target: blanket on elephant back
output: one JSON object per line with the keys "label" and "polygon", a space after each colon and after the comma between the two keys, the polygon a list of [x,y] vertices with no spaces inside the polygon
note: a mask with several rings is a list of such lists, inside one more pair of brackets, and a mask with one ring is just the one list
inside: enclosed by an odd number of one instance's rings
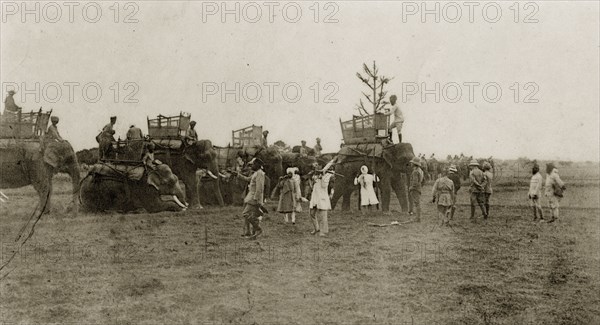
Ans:
{"label": "blanket on elephant back", "polygon": [[183,148],[183,141],[179,139],[153,139],[152,141],[155,145],[157,150],[165,149],[176,150],[182,150]]}
{"label": "blanket on elephant back", "polygon": [[0,149],[9,149],[18,148],[16,147],[22,148],[26,147],[27,148],[38,149],[42,146],[40,140],[36,139],[0,139]]}
{"label": "blanket on elephant back", "polygon": [[105,176],[121,178],[121,177],[125,177],[130,180],[139,181],[143,176],[145,172],[145,166],[134,165],[118,164],[102,162],[93,165],[89,171],[89,174],[97,174]]}
{"label": "blanket on elephant back", "polygon": [[341,148],[337,155],[343,156],[347,156],[351,157],[354,156],[358,156],[365,157],[363,156],[374,157],[383,157],[383,152],[384,148],[382,144],[376,143],[365,143],[363,144],[348,144]]}
{"label": "blanket on elephant back", "polygon": [[217,154],[217,163],[220,170],[224,170],[234,168],[236,165],[236,160],[238,152],[243,149],[240,147],[234,147],[230,146],[226,147],[213,146],[213,148]]}

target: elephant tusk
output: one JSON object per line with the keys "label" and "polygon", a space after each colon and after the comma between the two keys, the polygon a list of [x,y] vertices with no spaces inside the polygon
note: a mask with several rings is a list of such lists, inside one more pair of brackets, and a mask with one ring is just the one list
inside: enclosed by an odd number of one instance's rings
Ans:
{"label": "elephant tusk", "polygon": [[218,177],[213,174],[209,169],[207,172],[207,173],[210,177],[214,179],[218,179]]}
{"label": "elephant tusk", "polygon": [[173,195],[173,199],[182,209],[186,209],[187,207],[178,199],[176,195]]}
{"label": "elephant tusk", "polygon": [[227,178],[227,176],[219,172],[218,175],[223,178]]}

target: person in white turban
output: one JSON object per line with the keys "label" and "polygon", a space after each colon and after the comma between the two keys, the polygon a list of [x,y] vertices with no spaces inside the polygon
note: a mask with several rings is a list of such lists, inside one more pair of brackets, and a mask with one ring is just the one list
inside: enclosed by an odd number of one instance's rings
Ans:
{"label": "person in white turban", "polygon": [[370,211],[372,206],[379,204],[379,201],[375,192],[374,187],[374,182],[378,182],[379,180],[377,176],[368,173],[368,167],[364,165],[360,167],[361,174],[354,179],[354,185],[360,185],[361,207],[366,208]]}

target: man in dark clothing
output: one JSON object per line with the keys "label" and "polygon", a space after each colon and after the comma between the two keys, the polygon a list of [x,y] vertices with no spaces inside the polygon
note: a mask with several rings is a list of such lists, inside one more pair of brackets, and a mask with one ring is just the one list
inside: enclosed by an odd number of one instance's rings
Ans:
{"label": "man in dark clothing", "polygon": [[411,215],[413,212],[417,214],[412,221],[416,222],[420,222],[421,214],[420,199],[422,187],[424,180],[424,174],[421,168],[421,161],[418,157],[414,157],[410,162],[413,166],[413,170],[410,177],[409,190],[409,208]]}
{"label": "man in dark clothing", "polygon": [[141,129],[135,126],[136,125],[131,125],[126,135],[127,140],[139,140],[143,139],[143,135]]}
{"label": "man in dark clothing", "polygon": [[109,158],[112,151],[112,143],[116,141],[114,137],[115,132],[114,128],[117,118],[116,116],[112,116],[109,123],[103,127],[102,131],[99,137],[99,153],[101,158]]}
{"label": "man in dark clothing", "polygon": [[471,214],[471,221],[474,222],[475,220],[475,211],[476,203],[480,207],[484,219],[487,219],[488,215],[485,206],[485,189],[487,180],[483,172],[479,167],[479,163],[475,160],[471,160],[468,166],[471,170],[469,174],[469,177],[471,185],[469,190],[470,192]]}
{"label": "man in dark clothing", "polygon": [[454,184],[454,198],[455,202],[453,204],[451,211],[450,219],[452,220],[456,209],[456,195],[461,186],[461,182],[460,177],[457,172],[459,172],[458,171],[455,165],[450,165],[448,169],[448,177]]}
{"label": "man in dark clothing", "polygon": [[[261,215],[260,209],[264,201],[264,192],[265,174],[262,169],[263,161],[255,157],[250,163],[253,173],[249,178],[241,174],[237,176],[244,180],[249,181],[247,194],[244,200],[244,209],[242,213],[244,220],[244,232],[243,236],[250,239],[255,239],[262,234],[262,230],[260,226],[260,222],[259,218]],[[253,230],[250,230],[250,225],[252,226]]]}
{"label": "man in dark clothing", "polygon": [[15,91],[14,90],[10,90],[9,92],[8,90],[8,95],[5,100],[4,102],[5,104],[5,112],[17,113],[18,111],[22,109],[21,107],[17,106],[14,100],[13,96],[15,93]]}

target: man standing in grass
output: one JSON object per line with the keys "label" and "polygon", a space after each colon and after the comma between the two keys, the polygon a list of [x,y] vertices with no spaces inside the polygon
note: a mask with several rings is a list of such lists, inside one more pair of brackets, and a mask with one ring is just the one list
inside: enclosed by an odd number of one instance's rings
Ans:
{"label": "man standing in grass", "polygon": [[[240,174],[237,176],[249,182],[247,195],[244,200],[244,209],[242,213],[244,220],[244,232],[243,236],[250,239],[254,239],[262,234],[262,230],[260,227],[259,218],[262,214],[260,208],[264,201],[265,174],[262,169],[263,163],[261,159],[255,158],[249,162],[252,169],[253,173],[249,178]],[[250,229],[250,225],[252,225],[252,230]]]}
{"label": "man standing in grass", "polygon": [[458,170],[454,164],[453,164],[449,166],[448,171],[448,178],[453,181],[454,189],[454,200],[451,211],[450,216],[450,220],[452,220],[453,219],[456,208],[456,195],[461,186],[461,182],[460,177],[458,174]]}
{"label": "man standing in grass", "polygon": [[479,163],[473,159],[468,166],[471,170],[469,174],[470,184],[470,193],[471,215],[470,220],[475,223],[475,204],[479,205],[483,215],[483,219],[487,219],[487,212],[484,203],[485,199],[484,197],[486,182],[485,176],[483,172],[479,169]]}
{"label": "man standing in grass", "polygon": [[493,192],[492,187],[492,182],[494,177],[492,172],[491,171],[492,165],[487,161],[483,163],[483,167],[485,179],[486,179],[484,189],[484,203],[487,215],[489,217],[490,210],[489,199]]}
{"label": "man standing in grass", "polygon": [[420,199],[423,181],[424,181],[424,174],[421,168],[421,161],[419,157],[415,157],[409,162],[413,165],[413,170],[410,177],[409,192],[409,208],[410,214],[416,213],[415,218],[411,221],[416,222],[421,222],[421,214]]}
{"label": "man standing in grass", "polygon": [[538,218],[538,213],[540,221],[544,221],[543,214],[543,210],[539,200],[541,196],[541,192],[543,185],[543,178],[539,171],[539,167],[536,163],[532,169],[533,176],[531,177],[529,190],[528,195],[530,205],[532,208],[534,217],[532,221],[536,221]]}
{"label": "man standing in grass", "polygon": [[548,199],[549,203],[552,213],[552,218],[547,223],[551,223],[557,220],[559,216],[559,203],[563,196],[563,193],[566,188],[565,184],[559,177],[558,170],[553,163],[549,163],[546,167],[546,172],[547,174],[545,186],[545,194]]}
{"label": "man standing in grass", "polygon": [[434,184],[432,189],[432,193],[433,197],[432,202],[433,203],[437,202],[438,218],[441,219],[441,224],[445,226],[449,226],[449,220],[451,215],[455,200],[455,196],[454,183],[447,175],[443,175],[443,176],[437,179]]}

